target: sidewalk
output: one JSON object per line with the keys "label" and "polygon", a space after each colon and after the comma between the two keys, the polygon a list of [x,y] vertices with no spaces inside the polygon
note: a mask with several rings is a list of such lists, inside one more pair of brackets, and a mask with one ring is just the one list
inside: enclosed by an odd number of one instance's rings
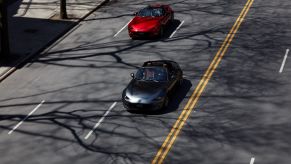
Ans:
{"label": "sidewalk", "polygon": [[59,4],[60,0],[17,0],[13,3],[8,6],[9,24],[8,23],[9,28],[10,45],[11,53],[11,59],[5,62],[0,62],[0,81],[1,81],[14,71],[16,70],[18,66],[24,62],[27,59],[39,53],[63,35],[75,25],[98,7],[99,7],[109,0],[67,0],[67,12],[69,19],[65,20],[59,20]]}

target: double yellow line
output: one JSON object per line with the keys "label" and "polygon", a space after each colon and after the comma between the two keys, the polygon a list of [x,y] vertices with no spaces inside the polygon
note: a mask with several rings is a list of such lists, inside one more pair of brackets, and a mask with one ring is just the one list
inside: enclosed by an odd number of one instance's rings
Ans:
{"label": "double yellow line", "polygon": [[228,34],[219,50],[212,61],[207,70],[200,81],[198,85],[192,94],[190,98],[179,117],[172,128],[170,132],[157,153],[152,162],[152,164],[159,164],[163,163],[163,162],[174,143],[182,128],[198,101],[201,95],[208,83],[217,67],[221,61],[231,43],[239,28],[241,24],[245,18],[248,12],[254,1],[255,0],[248,0],[240,14],[235,23]]}

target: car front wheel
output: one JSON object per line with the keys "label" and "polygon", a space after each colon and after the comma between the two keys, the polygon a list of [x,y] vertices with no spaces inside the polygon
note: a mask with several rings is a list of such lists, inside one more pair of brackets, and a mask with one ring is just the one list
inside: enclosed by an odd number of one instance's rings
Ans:
{"label": "car front wheel", "polygon": [[162,38],[164,34],[164,27],[162,25],[160,29],[159,37]]}

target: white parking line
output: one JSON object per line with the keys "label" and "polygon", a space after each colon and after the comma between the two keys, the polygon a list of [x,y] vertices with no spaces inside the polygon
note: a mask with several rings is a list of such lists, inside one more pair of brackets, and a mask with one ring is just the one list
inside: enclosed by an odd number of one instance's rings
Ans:
{"label": "white parking line", "polygon": [[116,37],[123,29],[124,31],[124,27],[125,29],[128,25],[132,20],[132,18],[128,23],[119,30],[113,37]]}
{"label": "white parking line", "polygon": [[118,102],[114,102],[107,111],[102,117],[95,125],[91,131],[85,136],[85,140],[87,140],[93,132],[94,130],[95,132],[95,130],[101,123],[109,113],[115,106],[117,103]]}
{"label": "white parking line", "polygon": [[171,34],[169,38],[172,38],[179,28],[184,24],[184,19],[172,34]]}
{"label": "white parking line", "polygon": [[254,164],[255,159],[256,158],[252,157],[250,163],[250,164]]}
{"label": "white parking line", "polygon": [[8,132],[9,135],[13,133],[12,132],[18,128],[24,121],[38,109],[45,101],[43,100],[42,99],[41,103],[36,106],[26,117],[15,126],[14,127],[13,129]]}
{"label": "white parking line", "polygon": [[282,64],[280,68],[279,73],[282,73],[283,71],[284,66],[287,58],[288,57],[289,49],[286,49],[286,51]]}

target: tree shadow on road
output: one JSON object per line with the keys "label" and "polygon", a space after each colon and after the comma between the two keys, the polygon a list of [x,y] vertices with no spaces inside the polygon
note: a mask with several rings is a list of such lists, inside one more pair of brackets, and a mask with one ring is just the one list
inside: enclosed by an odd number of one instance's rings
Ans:
{"label": "tree shadow on road", "polygon": [[[258,18],[254,17],[242,24],[248,25],[242,28],[227,54],[223,59],[224,64],[217,69],[207,87],[207,92],[203,93],[196,108],[198,112],[190,114],[192,119],[188,119],[182,132],[183,138],[175,145],[173,163],[193,163],[193,159],[200,163],[207,163],[209,159],[217,162],[217,153],[221,153],[220,160],[226,163],[233,158],[232,154],[226,154],[222,149],[230,151],[237,150],[241,153],[249,152],[275,154],[276,151],[290,154],[290,114],[289,110],[282,108],[284,104],[290,104],[290,99],[286,98],[285,90],[280,87],[291,83],[286,79],[282,82],[282,76],[274,75],[274,62],[281,61],[284,51],[280,52],[279,48],[282,49],[289,44],[286,35],[291,33],[286,30],[278,34],[279,19],[273,18],[273,10],[269,10],[272,6],[262,7],[262,16]],[[104,71],[104,77],[110,75],[110,69],[116,68],[119,72],[123,70],[127,71],[136,69],[142,62],[135,60],[137,55],[154,54],[159,58],[180,60],[179,64],[190,74],[195,70],[201,70],[201,75],[206,70],[200,63],[207,65],[212,58],[208,54],[216,53],[230,25],[224,22],[217,25],[217,19],[205,20],[214,15],[236,17],[238,13],[230,14],[234,11],[241,10],[241,5],[228,9],[230,0],[210,3],[185,4],[185,9],[180,11],[185,14],[196,9],[201,13],[195,17],[201,28],[187,32],[183,32],[170,40],[148,41],[133,41],[128,39],[108,41],[112,36],[99,38],[90,42],[82,41],[80,36],[76,36],[75,42],[80,41],[72,48],[60,47],[45,54],[34,62],[38,63],[72,69],[77,68],[85,68],[87,73],[91,68],[96,68],[100,71]],[[70,132],[70,139],[53,134],[47,135],[42,133],[19,129],[15,131],[30,136],[38,136],[55,141],[63,141],[80,145],[86,150],[107,154],[119,155],[127,159],[140,159],[146,151],[158,149],[162,139],[167,133],[157,133],[164,129],[169,130],[178,116],[169,115],[177,110],[182,100],[193,84],[186,80],[185,85],[174,97],[177,101],[171,101],[169,109],[162,113],[143,115],[126,113],[123,108],[107,116],[114,121],[105,124],[114,127],[110,129],[103,129],[94,132],[94,140],[89,144],[80,137],[80,132],[91,129],[97,118],[101,118],[105,111],[96,107],[101,103],[111,103],[119,99],[109,100],[88,99],[88,93],[79,92],[83,99],[51,101],[50,105],[66,103],[59,108],[64,109],[68,105],[76,103],[94,103],[91,108],[81,109],[75,108],[71,111],[55,111],[33,116],[26,121],[33,123],[55,125]],[[0,121],[16,123],[25,117],[25,115],[13,114],[1,114]],[[111,137],[122,138],[128,138],[128,142],[108,144],[106,148],[97,143],[101,137],[105,141]],[[25,107],[29,104],[7,103],[9,107]],[[149,148],[145,151],[130,150],[130,146],[138,145],[140,149]],[[125,85],[126,78],[120,78],[119,83],[111,84],[115,86]],[[58,88],[53,92],[63,92],[67,95],[73,94]],[[11,129],[12,125],[0,125],[6,131]],[[101,87],[94,88],[95,84],[90,87],[92,92],[99,91]],[[176,46],[174,41],[188,40]],[[94,34],[89,32],[80,34],[88,37]],[[30,96],[35,99],[39,93]],[[130,61],[127,55],[132,52]],[[204,18],[200,18],[200,14],[204,13]],[[194,79],[202,77],[198,74]],[[108,80],[100,83],[108,84]],[[204,26],[203,22],[211,23]],[[208,153],[207,160],[204,153]],[[208,6],[212,5],[214,11]],[[10,97],[6,100],[13,101]],[[5,104],[0,107],[5,109]],[[157,47],[156,42],[161,43]],[[258,32],[261,27],[265,28]],[[178,20],[174,27],[178,25]],[[87,124],[85,120],[92,124]],[[233,3],[241,3],[237,1]]]}
{"label": "tree shadow on road", "polygon": [[[101,103],[110,104],[117,101],[111,101],[93,100],[91,101],[71,101],[73,102],[65,101],[56,102],[52,101],[45,102],[45,105],[52,105],[50,106],[59,105],[53,109],[53,110],[39,114],[33,114],[25,120],[24,124],[43,126],[50,127],[44,131],[40,129],[36,131],[20,127],[13,132],[13,135],[23,135],[31,137],[40,137],[44,140],[49,141],[50,144],[41,146],[49,147],[53,151],[59,151],[64,148],[63,146],[59,147],[58,145],[72,145],[76,144],[82,147],[86,151],[103,154],[111,156],[132,159],[141,156],[144,150],[136,151],[130,150],[129,143],[133,140],[145,148],[152,145],[146,143],[155,143],[154,136],[145,132],[146,130],[139,126],[139,121],[145,119],[143,115],[129,114],[124,110],[117,109],[113,111],[106,117],[106,121],[102,123],[105,128],[100,128],[96,129],[88,140],[84,139],[84,137],[93,127],[96,122],[103,116],[106,111],[99,107],[94,109],[94,104],[99,104]],[[20,121],[28,116],[24,114],[5,114],[1,113],[0,118],[1,123],[0,128],[3,130],[1,135],[8,135],[3,133],[9,131]],[[162,123],[158,117],[150,117],[143,121],[143,126],[150,126],[155,129],[162,125],[167,124],[167,121],[163,122]],[[105,145],[97,142],[101,138],[110,142],[110,138],[117,138],[126,142],[122,144],[117,148],[113,145]],[[92,104],[92,108],[80,109],[76,109],[69,111],[63,111],[61,110],[76,103]],[[14,106],[22,107],[24,108],[29,106],[39,104],[37,103],[33,103],[29,104],[14,104]],[[33,143],[27,143],[23,144],[22,141],[13,141],[20,144],[24,147]],[[2,105],[0,108],[13,107],[9,105]],[[159,125],[152,126],[152,122],[159,122]],[[1,124],[8,121],[9,125]],[[35,148],[33,151],[43,151]],[[63,134],[65,133],[70,135],[59,135],[59,133]],[[167,120],[176,119],[168,117]],[[53,130],[52,127],[53,127],[60,130]]]}

